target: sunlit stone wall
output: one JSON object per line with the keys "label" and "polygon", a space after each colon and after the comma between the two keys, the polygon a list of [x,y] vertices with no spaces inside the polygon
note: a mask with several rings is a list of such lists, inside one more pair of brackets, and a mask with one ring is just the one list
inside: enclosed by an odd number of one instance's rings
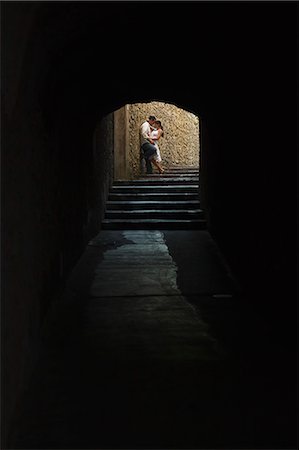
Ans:
{"label": "sunlit stone wall", "polygon": [[149,103],[142,103],[127,105],[129,138],[129,158],[132,171],[134,176],[138,176],[140,172],[140,156],[139,133],[139,128],[143,121],[147,119],[149,115],[154,115],[161,120],[164,130],[164,135],[158,142],[164,167],[175,166],[199,166],[199,117],[172,104],[157,102],[151,102]]}

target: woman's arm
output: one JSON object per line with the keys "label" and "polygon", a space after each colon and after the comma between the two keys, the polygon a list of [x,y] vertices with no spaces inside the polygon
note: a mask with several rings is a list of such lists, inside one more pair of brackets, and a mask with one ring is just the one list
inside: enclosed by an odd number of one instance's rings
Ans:
{"label": "woman's arm", "polygon": [[162,135],[163,131],[162,129],[158,129],[157,132],[158,133],[154,136],[152,136],[152,139],[155,140],[159,140]]}

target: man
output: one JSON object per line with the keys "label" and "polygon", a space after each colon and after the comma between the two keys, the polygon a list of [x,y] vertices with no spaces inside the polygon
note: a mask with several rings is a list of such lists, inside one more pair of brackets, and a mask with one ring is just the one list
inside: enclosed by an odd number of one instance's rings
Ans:
{"label": "man", "polygon": [[153,141],[150,137],[151,129],[156,120],[156,116],[150,115],[146,121],[141,124],[140,129],[140,138],[141,154],[141,158],[145,158],[146,169],[146,173],[149,174],[153,173],[152,163],[149,158],[156,153],[156,149]]}

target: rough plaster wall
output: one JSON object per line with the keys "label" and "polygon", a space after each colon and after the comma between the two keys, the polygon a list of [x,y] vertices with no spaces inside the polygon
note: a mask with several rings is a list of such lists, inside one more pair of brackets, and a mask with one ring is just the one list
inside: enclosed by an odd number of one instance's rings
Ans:
{"label": "rough plaster wall", "polygon": [[96,128],[94,136],[94,202],[89,212],[90,222],[93,223],[93,229],[99,231],[101,221],[103,218],[105,210],[105,206],[111,184],[113,180],[113,171],[114,167],[113,154],[113,148],[114,138],[113,134],[114,126],[113,112],[102,119]]}
{"label": "rough plaster wall", "polygon": [[199,166],[199,120],[197,116],[172,104],[157,102],[144,103],[132,104],[128,106],[129,148],[130,162],[133,169],[134,176],[138,176],[140,168],[140,163],[139,128],[142,122],[147,119],[149,115],[154,115],[161,120],[164,130],[164,135],[158,142],[161,154],[163,166],[167,168],[174,165],[183,166]]}
{"label": "rough plaster wall", "polygon": [[127,123],[126,114],[126,107],[123,107],[114,112],[114,179],[126,179],[128,174],[127,175],[127,170],[129,165],[127,159],[126,148],[127,150],[127,130],[126,121]]}
{"label": "rough plaster wall", "polygon": [[9,428],[18,400],[19,395],[29,379],[39,350],[40,328],[52,295],[60,282],[60,267],[61,245],[59,198],[59,174],[57,167],[55,150],[51,147],[49,135],[44,123],[38,96],[43,70],[47,69],[46,53],[41,51],[38,55],[39,65],[34,66],[32,62],[39,47],[34,47],[30,53],[26,53],[27,45],[35,8],[28,5],[14,5],[3,11],[6,37],[3,47],[3,54],[8,57],[5,62],[3,108],[4,133],[2,147],[2,189],[3,201],[2,205],[3,257],[3,299],[2,308],[4,345],[3,356],[3,376],[5,387],[3,394],[3,414],[6,420],[3,429],[4,441],[9,433]]}
{"label": "rough plaster wall", "polygon": [[3,247],[5,262],[5,281],[3,289],[5,324],[5,353],[4,357],[5,379],[5,415],[8,424],[11,417],[19,394],[30,374],[36,353],[36,345],[39,339],[40,328],[50,297],[59,281],[60,259],[60,220],[58,203],[59,197],[56,187],[59,183],[54,152],[49,146],[48,138],[33,94],[27,101],[27,107],[15,110],[5,128],[6,134],[2,153],[3,171],[3,194],[5,198],[3,202]]}
{"label": "rough plaster wall", "polygon": [[48,122],[43,102],[45,89],[49,89],[45,80],[52,62],[45,48],[45,43],[35,29],[35,5],[15,3],[11,5],[6,4],[3,13],[6,39],[3,44],[3,53],[5,60],[3,79],[3,119],[5,131],[1,150],[2,164],[1,172],[3,191],[2,215],[3,247],[2,291],[3,343],[3,413],[5,420],[2,432],[3,440],[8,442],[13,435],[22,393],[30,379],[38,354],[43,331],[42,327],[50,307],[58,294],[68,270],[82,250],[83,241],[82,237],[86,211],[85,168],[84,142],[80,125],[65,117],[61,107],[55,114],[55,121]]}

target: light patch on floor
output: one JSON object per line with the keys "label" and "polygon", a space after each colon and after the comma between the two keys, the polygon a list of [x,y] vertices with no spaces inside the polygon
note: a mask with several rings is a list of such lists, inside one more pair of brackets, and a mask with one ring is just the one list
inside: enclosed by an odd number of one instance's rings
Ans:
{"label": "light patch on floor", "polygon": [[[221,357],[217,341],[210,335],[207,325],[202,319],[197,311],[186,299],[181,293],[177,285],[177,266],[170,254],[164,239],[164,232],[149,230],[126,230],[121,233],[123,238],[121,245],[105,250],[102,261],[98,265],[95,271],[95,277],[90,290],[91,298],[88,309],[88,334],[91,341],[105,342],[102,355],[106,354],[106,341],[98,336],[109,335],[109,344],[112,357],[126,355],[126,359],[141,360],[148,358],[164,360],[196,360],[217,359]],[[97,343],[97,355],[101,354],[100,347]]]}
{"label": "light patch on floor", "polygon": [[169,253],[168,248],[165,243],[163,233],[159,231],[144,230],[140,231],[129,230],[123,231],[123,235],[130,243],[126,243],[116,248],[106,250],[103,259],[98,266],[95,272],[95,277],[90,290],[91,295],[96,297],[119,296],[169,295],[177,295],[181,294],[176,282],[177,278],[177,267]]}

